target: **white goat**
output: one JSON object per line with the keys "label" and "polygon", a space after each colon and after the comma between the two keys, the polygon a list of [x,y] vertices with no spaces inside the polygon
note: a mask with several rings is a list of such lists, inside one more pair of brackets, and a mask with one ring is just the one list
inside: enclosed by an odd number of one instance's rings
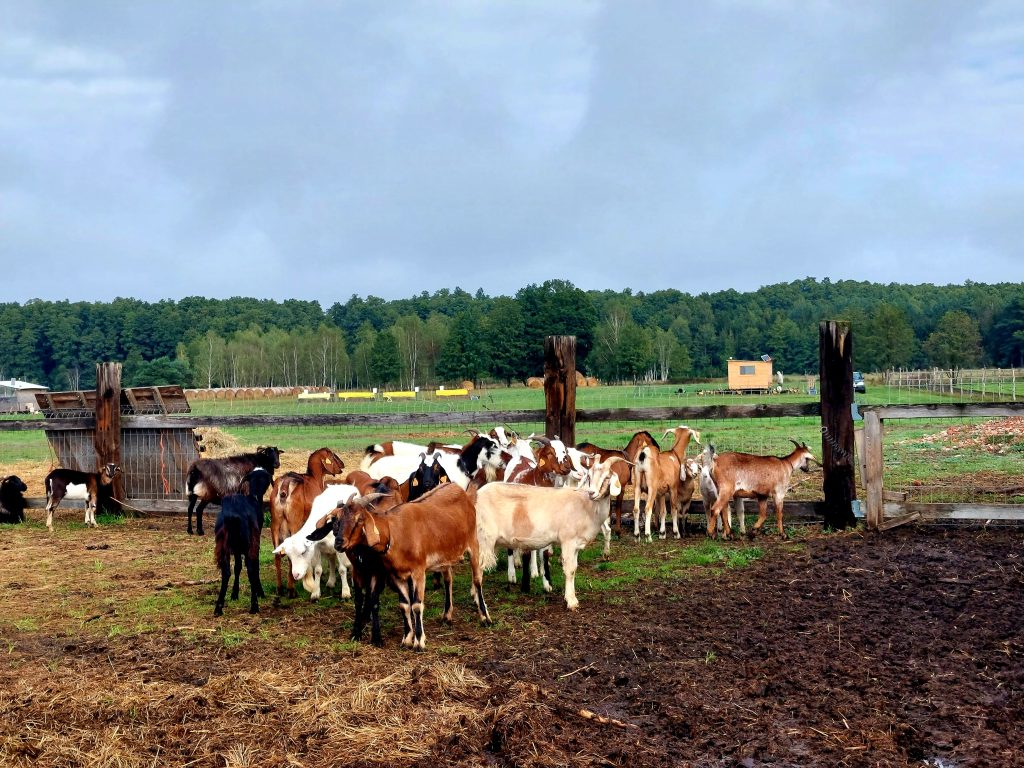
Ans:
{"label": "white goat", "polygon": [[489,484],[478,490],[476,499],[477,521],[481,561],[486,571],[496,566],[495,548],[538,549],[557,543],[561,546],[561,557],[565,580],[565,601],[569,610],[576,610],[579,604],[575,592],[574,580],[579,552],[596,537],[609,515],[611,497],[623,492],[617,477],[609,469],[617,459],[611,459],[606,464],[595,463],[588,476],[588,488],[550,488],[502,483]]}
{"label": "white goat", "polygon": [[333,532],[316,542],[308,540],[307,536],[317,529],[317,523],[340,504],[346,503],[359,494],[356,486],[344,484],[327,485],[323,492],[314,499],[310,514],[299,531],[283,540],[274,551],[274,555],[288,555],[293,579],[301,582],[313,601],[320,598],[320,582],[323,571],[323,562],[326,558],[328,577],[327,587],[334,587],[336,575],[341,577],[343,599],[349,598],[351,594],[346,573],[351,564],[345,554],[335,549]]}
{"label": "white goat", "polygon": [[[710,524],[712,517],[712,508],[718,497],[718,489],[712,476],[714,467],[715,449],[713,445],[709,444],[702,453],[699,464],[699,476],[698,485],[708,523]],[[726,507],[728,511],[728,521],[731,529],[733,522],[733,513],[735,509],[739,524],[739,533],[746,535],[745,518],[742,499],[734,498],[731,504]],[[723,526],[722,518],[717,518],[716,523],[716,529],[720,532]]]}

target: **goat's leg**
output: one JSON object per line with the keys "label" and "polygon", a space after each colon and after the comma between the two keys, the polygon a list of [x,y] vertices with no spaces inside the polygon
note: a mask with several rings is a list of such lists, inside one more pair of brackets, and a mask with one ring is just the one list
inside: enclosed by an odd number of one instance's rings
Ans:
{"label": "goat's leg", "polygon": [[469,551],[472,581],[472,587],[471,591],[478,610],[478,614],[482,623],[489,625],[492,623],[484,597],[482,588],[483,578],[483,570],[479,558],[479,552],[477,547],[471,544]]}
{"label": "goat's leg", "polygon": [[411,578],[404,580],[395,580],[395,587],[398,592],[398,598],[403,620],[403,633],[402,645],[405,647],[412,647],[414,640],[414,633],[411,607],[411,603],[413,587]]}
{"label": "goat's leg", "polygon": [[204,535],[203,520],[203,513],[208,503],[206,500],[201,500],[196,508],[196,531],[197,535]]}
{"label": "goat's leg", "polygon": [[425,570],[414,573],[413,580],[411,611],[414,627],[414,634],[413,649],[424,651],[426,638],[423,620],[426,575]]}
{"label": "goat's leg", "polygon": [[774,503],[776,512],[777,526],[779,533],[782,538],[788,538],[783,525],[783,507],[784,497],[780,492],[774,495]]}
{"label": "goat's leg", "polygon": [[765,523],[767,518],[767,497],[757,497],[759,511],[758,518],[749,536],[752,540],[756,534],[761,530]]}
{"label": "goat's leg", "polygon": [[371,642],[377,647],[383,647],[383,640],[381,631],[379,613],[380,597],[385,585],[384,577],[376,576],[371,579],[370,598],[370,613],[372,622],[371,635]]}
{"label": "goat's leg", "polygon": [[550,560],[553,553],[553,549],[550,545],[542,550],[543,556],[543,568],[542,572],[543,578],[543,587],[545,592],[550,593],[553,589],[551,582],[551,577]]}
{"label": "goat's leg", "polygon": [[239,581],[242,568],[242,557],[241,553],[234,553],[234,580],[231,595],[231,600],[237,600],[239,597]]}
{"label": "goat's leg", "polygon": [[574,611],[578,608],[578,600],[576,597],[574,580],[578,562],[578,554],[579,550],[574,543],[567,545],[563,544],[561,553],[563,569],[565,576],[565,600],[568,609]]}
{"label": "goat's leg", "polygon": [[601,532],[604,540],[603,553],[602,553],[605,558],[610,554],[610,544],[612,533],[610,517],[604,521],[601,528]]}
{"label": "goat's leg", "polygon": [[258,599],[262,594],[262,588],[259,576],[259,564],[257,559],[246,556],[245,560],[245,564],[250,586],[250,614],[255,614],[259,613]]}
{"label": "goat's leg", "polygon": [[515,559],[517,554],[517,551],[510,548],[507,551],[507,582],[509,591],[517,582],[517,579],[515,569]]}
{"label": "goat's leg", "polygon": [[214,615],[219,616],[223,615],[223,611],[228,585],[230,578],[230,572],[229,557],[221,561],[220,565],[221,575],[221,583],[217,600],[215,604]]}
{"label": "goat's leg", "polygon": [[528,550],[523,553],[522,559],[521,574],[520,590],[522,594],[529,594],[531,589],[531,583],[530,572],[534,566],[535,550]]}
{"label": "goat's leg", "polygon": [[644,535],[647,543],[652,543],[652,536],[651,523],[655,508],[658,504],[658,498],[657,494],[652,492],[649,487],[647,494],[645,507],[644,526]]}
{"label": "goat's leg", "polygon": [[193,528],[192,523],[193,513],[198,497],[194,494],[189,493],[188,498],[187,525],[187,533],[191,536],[193,533]]}
{"label": "goat's leg", "polygon": [[734,508],[737,516],[739,532],[742,536],[746,534],[745,517],[745,509],[743,499],[734,499],[733,502],[732,508]]}
{"label": "goat's leg", "polygon": [[[622,532],[621,518],[622,518],[623,493],[620,493],[617,497],[612,500],[612,506],[613,506],[616,518],[616,524],[615,531],[617,536],[621,538]],[[609,519],[609,528],[610,526],[610,517]]]}
{"label": "goat's leg", "polygon": [[453,591],[453,573],[452,568],[446,568],[442,574],[444,586],[444,610],[442,614],[442,619],[446,624],[451,624],[453,615],[454,604]]}
{"label": "goat's leg", "polygon": [[358,578],[354,580],[353,591],[354,618],[351,632],[350,639],[354,641],[361,641],[365,623],[364,605],[368,604],[369,600],[368,596],[364,595],[363,587]]}
{"label": "goat's leg", "polygon": [[59,505],[59,500],[54,500],[52,499],[48,501],[46,508],[47,515],[46,522],[46,526],[51,534],[53,531],[53,519],[55,508]]}
{"label": "goat's leg", "polygon": [[347,556],[339,552],[336,558],[336,564],[341,582],[341,599],[351,599],[351,592],[348,579],[349,562]]}
{"label": "goat's leg", "polygon": [[659,516],[659,539],[665,539],[667,535],[666,530],[666,525],[668,513],[668,506],[669,506],[667,494],[662,494],[656,498],[655,506]]}

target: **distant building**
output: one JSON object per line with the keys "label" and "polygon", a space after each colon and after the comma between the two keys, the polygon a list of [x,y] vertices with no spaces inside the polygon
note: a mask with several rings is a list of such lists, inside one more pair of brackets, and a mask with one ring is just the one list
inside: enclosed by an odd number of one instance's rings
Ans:
{"label": "distant building", "polygon": [[765,354],[760,360],[728,360],[728,389],[733,390],[770,390],[773,385],[773,364],[771,358]]}
{"label": "distant building", "polygon": [[34,413],[39,411],[35,398],[36,393],[49,391],[48,387],[34,383],[14,379],[10,380],[0,380],[0,413],[12,413],[23,412]]}

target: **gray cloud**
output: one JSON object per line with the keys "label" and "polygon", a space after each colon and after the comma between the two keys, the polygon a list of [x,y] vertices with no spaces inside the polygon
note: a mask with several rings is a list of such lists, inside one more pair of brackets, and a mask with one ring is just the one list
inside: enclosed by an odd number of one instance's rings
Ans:
{"label": "gray cloud", "polygon": [[[194,295],[316,299],[327,305],[356,293],[396,298],[450,286],[508,295],[527,283],[565,277],[583,288],[737,290],[807,276],[909,282],[1024,281],[1024,14],[1015,3],[722,1],[711,3],[405,4],[5,3],[12,30],[0,43],[0,258],[16,267],[1,284],[0,300],[140,298],[150,300]],[[42,265],[77,275],[70,283],[40,279]]]}

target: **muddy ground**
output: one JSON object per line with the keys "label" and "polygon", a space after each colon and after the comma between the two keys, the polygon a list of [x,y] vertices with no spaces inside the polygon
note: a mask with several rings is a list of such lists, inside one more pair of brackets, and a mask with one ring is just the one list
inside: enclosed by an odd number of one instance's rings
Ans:
{"label": "muddy ground", "polygon": [[[594,560],[580,568],[580,612],[568,613],[560,597],[506,595],[499,575],[487,576],[497,626],[481,629],[464,598],[451,628],[428,616],[426,653],[400,651],[394,600],[388,597],[385,649],[347,643],[351,608],[346,604],[266,601],[259,616],[245,614],[247,587],[221,620],[214,620],[209,541],[183,536],[179,520],[149,519],[87,531],[59,528],[51,539],[41,527],[0,528],[0,766],[634,765],[638,766],[1024,766],[1024,614],[1020,608],[1024,574],[1024,534],[1018,529],[901,528],[881,535],[810,533],[795,543],[763,538],[764,556],[745,568],[693,568],[669,581],[648,577],[620,589],[587,590],[587,572],[602,567]],[[699,540],[648,544],[656,559]],[[615,541],[611,559],[630,558],[644,545]]]}

